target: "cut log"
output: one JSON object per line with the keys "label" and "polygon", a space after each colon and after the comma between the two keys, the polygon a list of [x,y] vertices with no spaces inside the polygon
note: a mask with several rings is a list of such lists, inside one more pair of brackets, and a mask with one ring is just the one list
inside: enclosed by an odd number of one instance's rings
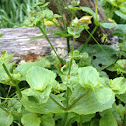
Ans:
{"label": "cut log", "polygon": [[[43,35],[40,32],[39,28],[35,27],[30,28],[29,27],[25,28],[8,28],[0,29],[0,33],[4,34],[2,35],[4,36],[0,37],[0,52],[6,50],[9,54],[13,53],[15,54],[13,59],[17,60],[29,54],[30,51],[38,56],[43,56],[49,54],[50,54],[51,50],[52,50],[51,47],[45,37],[44,37],[40,39],[35,40],[31,42],[27,42],[33,37]],[[50,29],[49,27],[49,31],[48,36],[54,47],[56,49],[58,48],[67,50],[66,38],[63,38],[55,36],[50,34],[50,30],[52,29],[56,29],[56,27],[54,26]],[[78,42],[76,42],[75,48],[77,48],[81,44]],[[70,45],[72,46],[72,41],[70,41]]]}
{"label": "cut log", "polygon": [[[113,30],[111,29],[104,29],[103,27],[99,27],[95,33],[94,35],[96,39],[100,42],[101,40],[101,36],[102,38],[103,33],[107,35],[108,35],[108,39],[110,39],[112,35]],[[71,12],[67,11],[69,10],[64,9],[65,5],[64,3],[67,3],[65,4],[70,5],[72,0],[63,0],[65,2],[63,3],[62,4],[62,0],[60,0],[59,1],[60,5],[62,9],[63,14],[65,22],[67,23],[65,24],[69,24],[71,17]],[[94,12],[95,10],[95,0],[80,0],[80,5],[78,6],[90,7]],[[50,2],[50,4],[49,8],[55,13],[59,14],[58,6],[57,5],[56,0],[47,0],[45,1]],[[99,2],[98,3],[98,13],[101,21],[105,19],[106,17],[106,15],[101,6]],[[80,36],[79,41],[84,42],[86,41],[89,35],[85,30],[81,35],[81,38]],[[77,11],[76,15],[79,19],[80,18],[83,16],[84,16],[85,13],[81,11]],[[90,30],[89,31],[91,32],[95,26],[94,24],[90,24],[92,25],[88,25],[90,26]],[[93,42],[94,40],[92,39],[91,41]]]}

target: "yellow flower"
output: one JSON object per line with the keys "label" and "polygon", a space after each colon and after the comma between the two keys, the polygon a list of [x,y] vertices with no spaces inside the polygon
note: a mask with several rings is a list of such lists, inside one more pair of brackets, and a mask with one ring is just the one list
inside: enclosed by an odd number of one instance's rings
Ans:
{"label": "yellow flower", "polygon": [[92,23],[91,20],[92,16],[84,16],[80,18],[78,23],[81,24],[91,24]]}
{"label": "yellow flower", "polygon": [[[51,21],[45,20],[44,24],[47,26],[51,26],[56,25]],[[55,19],[52,20],[57,24],[58,24],[58,21]]]}

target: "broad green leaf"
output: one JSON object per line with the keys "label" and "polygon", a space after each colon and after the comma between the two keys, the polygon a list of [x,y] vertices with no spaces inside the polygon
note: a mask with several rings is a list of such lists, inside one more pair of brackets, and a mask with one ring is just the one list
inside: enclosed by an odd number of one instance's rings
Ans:
{"label": "broad green leaf", "polygon": [[[48,101],[45,103],[39,103],[34,99],[30,99],[25,95],[22,96],[21,102],[25,108],[27,110],[34,113],[46,114],[55,113],[64,113],[64,109],[61,107],[62,106],[63,106],[63,104],[62,104],[60,98],[59,100],[58,96],[51,94],[51,97],[49,97]],[[56,101],[61,105],[60,107],[59,105],[58,105],[50,98],[56,99]],[[22,93],[23,95],[24,90]]]}
{"label": "broad green leaf", "polygon": [[22,78],[20,79],[25,80],[25,77],[28,70],[32,67],[37,66],[42,67],[46,67],[46,68],[50,67],[51,64],[50,63],[46,58],[42,58],[38,61],[34,62],[28,62],[21,64],[17,66],[15,71],[19,72],[22,76]]}
{"label": "broad green leaf", "polygon": [[0,108],[0,126],[10,126],[12,124],[13,120],[13,116],[12,115],[7,113],[3,110]]}
{"label": "broad green leaf", "polygon": [[123,19],[126,20],[126,14],[122,13],[120,10],[116,10],[115,13],[117,15]]}
{"label": "broad green leaf", "polygon": [[49,115],[42,115],[41,118],[41,122],[42,126],[55,126],[55,122],[51,114],[47,114]]}
{"label": "broad green leaf", "polygon": [[126,103],[126,94],[119,94],[121,95],[116,95],[118,98],[119,99],[123,102]]}
{"label": "broad green leaf", "polygon": [[112,80],[111,79],[109,85],[111,89],[116,93],[114,94],[122,94],[126,92],[126,79],[123,77],[118,77],[120,78],[116,78]]}
{"label": "broad green leaf", "polygon": [[83,86],[81,87],[88,88],[93,88],[99,85],[99,74],[95,68],[91,66],[87,66],[89,67],[82,67],[78,69],[79,79],[79,83]]}
{"label": "broad green leaf", "polygon": [[109,23],[100,23],[101,26],[105,28],[111,29],[117,27],[117,24]]}
{"label": "broad green leaf", "polygon": [[47,102],[47,101],[49,97],[49,95],[51,91],[52,86],[50,85],[42,92],[38,90],[34,90],[30,88],[25,90],[23,93],[25,96],[29,98],[29,100],[36,100],[36,102],[43,103]]}
{"label": "broad green leaf", "polygon": [[104,104],[110,101],[111,98],[113,94],[112,90],[108,87],[98,87],[94,89],[94,92],[96,97],[99,103],[100,102],[102,104]]}
{"label": "broad green leaf", "polygon": [[[69,112],[74,112],[80,115],[84,115],[91,114],[98,112],[100,112],[107,109],[112,108],[113,102],[114,104],[115,98],[114,93],[112,93],[111,99],[107,102],[104,104],[102,104],[97,100],[95,95],[93,91],[85,89],[81,86],[81,85],[77,84],[76,85],[74,88],[74,90],[70,98],[69,102],[69,106],[71,106],[69,110]],[[79,99],[78,102],[75,103],[75,102],[78,98]],[[73,105],[71,104],[76,103]]]}
{"label": "broad green leaf", "polygon": [[53,72],[47,69],[35,66],[36,67],[33,67],[29,70],[28,71],[26,76],[26,80],[32,89],[34,89],[40,91],[44,91],[48,86],[52,86],[53,84],[54,83],[55,83],[56,74]]}
{"label": "broad green leaf", "polygon": [[99,122],[100,126],[118,126],[117,122],[111,111],[112,110],[106,110],[101,113],[100,114],[102,118],[100,120],[100,124]]}
{"label": "broad green leaf", "polygon": [[112,28],[125,28],[126,26],[125,24],[119,24],[107,23],[100,23],[101,26],[105,28],[111,29]]}
{"label": "broad green leaf", "polygon": [[22,122],[24,126],[40,126],[41,120],[38,114],[34,113],[28,113],[22,116],[24,117],[21,118],[21,122]]}
{"label": "broad green leaf", "polygon": [[[88,53],[92,60],[92,64],[97,70],[101,70],[100,71],[113,64],[113,61],[114,63],[117,59],[116,52],[112,47],[105,45],[101,45],[101,47],[98,46],[100,45],[89,45],[86,47],[84,49],[82,45],[78,50],[81,50],[81,52],[86,52]],[[102,52],[104,51],[100,48],[102,48],[106,51],[104,52]],[[108,58],[110,57],[111,58],[111,60]],[[107,54],[107,55],[104,53],[106,52]],[[108,56],[106,56],[109,55],[109,57]]]}
{"label": "broad green leaf", "polygon": [[125,114],[126,111],[125,106],[124,106],[121,104],[117,105],[116,106],[116,110],[120,117],[123,118],[124,118]]}
{"label": "broad green leaf", "polygon": [[126,59],[121,59],[117,61],[115,65],[115,67],[117,70],[117,71],[121,72],[126,73]]}

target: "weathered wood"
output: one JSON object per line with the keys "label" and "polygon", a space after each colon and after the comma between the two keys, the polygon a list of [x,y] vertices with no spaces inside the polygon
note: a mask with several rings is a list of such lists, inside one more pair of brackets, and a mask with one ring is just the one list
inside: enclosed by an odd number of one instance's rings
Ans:
{"label": "weathered wood", "polygon": [[[70,5],[72,0],[63,0],[65,2],[63,3],[62,4],[62,0],[58,0],[60,1],[59,2],[61,6],[64,18],[66,24],[69,24],[71,17],[71,12],[67,11],[69,10],[64,9],[65,5],[63,4],[65,3],[68,5]],[[113,30],[111,29],[106,29],[102,27],[99,27],[95,33],[94,35],[96,39],[100,42],[102,35],[99,37],[100,36],[98,35],[103,33],[108,35],[108,38],[111,38]],[[80,5],[78,6],[90,7],[94,12],[95,10],[95,0],[80,0]],[[57,5],[56,0],[45,0],[51,3],[50,4],[49,8],[52,10],[53,10],[54,13],[58,13],[59,14],[58,6]],[[101,21],[105,19],[106,17],[106,15],[101,6],[99,2],[98,3],[98,13]],[[81,35],[81,38],[80,36],[79,41],[84,42],[85,42],[89,35],[85,30]],[[79,18],[83,16],[84,16],[85,13],[81,11],[77,11],[76,14],[77,17]],[[92,31],[95,26],[93,23],[89,25],[90,27],[90,32]],[[92,41],[94,41],[93,38]]]}
{"label": "weathered wood", "polygon": [[[38,56],[42,56],[50,53],[51,52],[51,48],[48,42],[45,37],[44,37],[40,39],[35,40],[31,42],[27,42],[33,37],[42,35],[37,27],[33,27],[31,28],[10,28],[0,29],[0,33],[4,34],[2,35],[4,36],[0,37],[0,52],[6,50],[9,54],[14,53],[15,55],[13,59],[20,59],[20,57],[25,56],[30,52],[32,52],[36,54]],[[56,36],[52,36],[49,32],[48,35],[49,38],[53,45],[55,49],[59,48],[67,50],[66,38],[61,38]],[[75,47],[77,48],[80,44],[81,43],[77,42],[76,43]],[[51,29],[57,29],[54,26],[49,29],[50,32]],[[72,46],[72,41],[70,41],[70,45]]]}

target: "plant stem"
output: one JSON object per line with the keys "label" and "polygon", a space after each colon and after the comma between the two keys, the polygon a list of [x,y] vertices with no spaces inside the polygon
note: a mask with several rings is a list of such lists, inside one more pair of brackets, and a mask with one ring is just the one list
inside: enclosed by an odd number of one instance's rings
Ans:
{"label": "plant stem", "polygon": [[54,52],[58,58],[61,63],[63,62],[59,56],[58,55],[51,42],[46,34],[40,26],[38,26],[40,30],[45,37],[49,43]]}
{"label": "plant stem", "polygon": [[5,71],[10,79],[10,80],[15,87],[16,85],[17,92],[19,96],[20,100],[22,96],[20,89],[18,85],[18,81],[17,83],[15,80],[14,81],[12,77],[7,69],[7,68],[3,62],[3,67]]}
{"label": "plant stem", "polygon": [[72,52],[71,57],[69,70],[68,75],[70,75],[70,73],[72,65],[72,60],[74,48],[75,40],[74,36],[73,39]]}
{"label": "plant stem", "polygon": [[67,109],[60,104],[51,96],[49,97],[59,106],[64,110],[65,110]]}
{"label": "plant stem", "polygon": [[[67,85],[66,96],[66,110],[68,110],[68,103],[69,91],[70,90],[68,86]],[[67,123],[66,122],[68,116],[68,112],[66,112],[63,120],[63,126],[66,126]]]}
{"label": "plant stem", "polygon": [[90,34],[89,36],[85,43],[80,50],[81,53],[83,50],[87,45],[91,38],[91,36],[92,34],[93,35],[99,26],[97,25],[96,25],[91,33],[91,35]]}
{"label": "plant stem", "polygon": [[93,36],[92,34],[91,36],[91,34],[87,29],[87,31],[90,35],[99,46],[109,59],[111,60],[112,64],[114,64],[113,60],[111,58],[101,46],[98,42]]}
{"label": "plant stem", "polygon": [[0,107],[0,108],[4,110],[5,112],[9,114],[10,112],[3,107],[2,106],[1,104]]}
{"label": "plant stem", "polygon": [[66,32],[66,28],[65,23],[63,18],[63,14],[61,8],[59,1],[60,0],[56,0],[59,11],[62,18],[63,26]]}
{"label": "plant stem", "polygon": [[116,7],[113,7],[112,10],[108,16],[102,21],[100,22],[103,23],[110,17],[111,17],[111,16],[116,9]]}
{"label": "plant stem", "polygon": [[67,46],[68,54],[70,51],[70,46],[69,41],[69,37],[67,37]]}
{"label": "plant stem", "polygon": [[80,115],[80,126],[82,126],[82,115]]}
{"label": "plant stem", "polygon": [[10,80],[14,86],[16,86],[15,83],[15,82],[11,76],[8,70],[7,69],[7,68],[4,63],[2,64],[4,69],[6,73],[10,79]]}
{"label": "plant stem", "polygon": [[74,101],[68,108],[68,110],[72,108],[78,101],[86,95],[89,91],[87,91],[87,92],[83,94]]}

